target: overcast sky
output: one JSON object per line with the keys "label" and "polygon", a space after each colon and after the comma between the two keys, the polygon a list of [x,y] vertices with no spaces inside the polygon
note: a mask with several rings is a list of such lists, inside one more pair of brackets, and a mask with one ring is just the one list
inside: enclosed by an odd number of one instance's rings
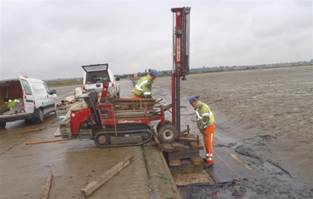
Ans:
{"label": "overcast sky", "polygon": [[119,74],[142,71],[147,68],[166,69],[172,69],[172,14],[169,8],[177,6],[191,6],[190,65],[194,67],[225,65],[239,65],[308,60],[313,58],[313,13],[312,0],[218,0],[196,1],[140,1],[46,0],[0,0],[0,79],[14,78],[21,74],[43,79],[70,77],[79,77],[82,73],[80,66],[87,64],[109,63],[114,73]]}

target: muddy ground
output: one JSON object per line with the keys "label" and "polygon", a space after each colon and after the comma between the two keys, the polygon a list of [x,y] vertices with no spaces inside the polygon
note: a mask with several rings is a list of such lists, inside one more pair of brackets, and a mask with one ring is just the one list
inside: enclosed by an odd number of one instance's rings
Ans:
{"label": "muddy ground", "polygon": [[[226,169],[220,170],[214,175],[222,175],[228,172],[225,178],[213,186],[203,185],[190,186],[181,188],[182,194],[186,198],[313,198],[313,66],[302,67],[252,70],[246,71],[212,73],[188,76],[186,81],[182,81],[181,93],[182,97],[182,115],[183,125],[190,125],[194,127],[194,114],[186,101],[188,95],[199,95],[202,100],[208,103],[216,114],[217,130],[215,138],[216,160],[215,169],[224,164]],[[170,85],[168,79],[160,78],[155,85],[156,90],[161,89],[170,90]],[[249,169],[234,169],[234,164],[225,162],[227,151],[230,156]],[[232,178],[230,173],[235,174]]]}

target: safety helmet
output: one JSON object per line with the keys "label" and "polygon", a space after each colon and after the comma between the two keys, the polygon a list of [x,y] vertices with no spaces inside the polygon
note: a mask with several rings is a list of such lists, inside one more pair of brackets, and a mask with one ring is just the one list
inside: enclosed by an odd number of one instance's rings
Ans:
{"label": "safety helmet", "polygon": [[152,69],[149,71],[149,74],[153,77],[157,77],[161,74],[156,70]]}
{"label": "safety helmet", "polygon": [[196,101],[199,100],[199,96],[189,96],[188,99],[189,103],[191,104]]}

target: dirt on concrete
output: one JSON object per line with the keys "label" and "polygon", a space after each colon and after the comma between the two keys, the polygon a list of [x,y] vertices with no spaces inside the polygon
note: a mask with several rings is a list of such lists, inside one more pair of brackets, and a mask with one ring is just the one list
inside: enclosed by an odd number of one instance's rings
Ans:
{"label": "dirt on concrete", "polygon": [[[50,171],[52,171],[54,177],[52,183],[50,194],[50,198],[56,199],[73,198],[84,198],[80,190],[90,182],[99,179],[99,176],[116,164],[127,157],[133,156],[134,158],[131,164],[120,172],[88,198],[129,198],[140,199],[153,198],[157,199],[168,198],[178,198],[178,192],[176,186],[174,186],[169,170],[165,169],[166,165],[162,158],[160,151],[154,146],[150,145],[145,148],[140,146],[132,147],[115,148],[101,149],[96,147],[92,140],[72,140],[45,144],[25,145],[26,142],[55,139],[54,134],[58,126],[57,118],[54,116],[49,116],[43,124],[28,124],[23,121],[9,122],[6,129],[0,130],[0,199],[25,199],[42,198],[43,190],[43,186]],[[56,87],[59,100],[65,97],[73,94],[75,86]],[[123,89],[129,88],[128,82],[121,82]]]}
{"label": "dirt on concrete", "polygon": [[[194,185],[180,188],[183,198],[313,198],[313,87],[313,66],[297,67],[253,70],[230,72],[221,72],[186,76],[188,81],[182,81],[181,85],[182,115],[182,125],[190,125],[195,128],[195,116],[187,101],[187,96],[194,95],[199,95],[201,100],[209,104],[216,115],[217,129],[215,136],[215,175],[226,176],[214,185]],[[160,96],[170,98],[164,94],[171,88],[169,78],[159,78],[155,85],[156,90],[165,89]],[[241,165],[242,169],[236,167],[237,163]],[[221,165],[226,168],[220,170]]]}

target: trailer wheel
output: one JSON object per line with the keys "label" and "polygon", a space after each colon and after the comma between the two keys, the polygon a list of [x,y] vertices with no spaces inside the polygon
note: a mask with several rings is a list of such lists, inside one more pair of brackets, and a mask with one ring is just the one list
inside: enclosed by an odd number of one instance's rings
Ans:
{"label": "trailer wheel", "polygon": [[[161,122],[159,122],[156,127],[156,131],[157,133],[161,130],[160,129],[162,126]],[[164,125],[170,124],[170,125],[173,123],[169,122],[171,121],[165,120],[165,124]]]}
{"label": "trailer wheel", "polygon": [[158,135],[158,139],[159,139],[161,143],[171,143],[175,141],[178,136],[178,133],[176,129],[170,124],[167,124],[165,125],[159,129]]}
{"label": "trailer wheel", "polygon": [[0,129],[4,129],[6,126],[6,121],[0,121]]}
{"label": "trailer wheel", "polygon": [[102,147],[106,145],[110,144],[110,135],[106,134],[108,133],[98,132],[95,136],[94,140],[96,145],[99,147]]}

